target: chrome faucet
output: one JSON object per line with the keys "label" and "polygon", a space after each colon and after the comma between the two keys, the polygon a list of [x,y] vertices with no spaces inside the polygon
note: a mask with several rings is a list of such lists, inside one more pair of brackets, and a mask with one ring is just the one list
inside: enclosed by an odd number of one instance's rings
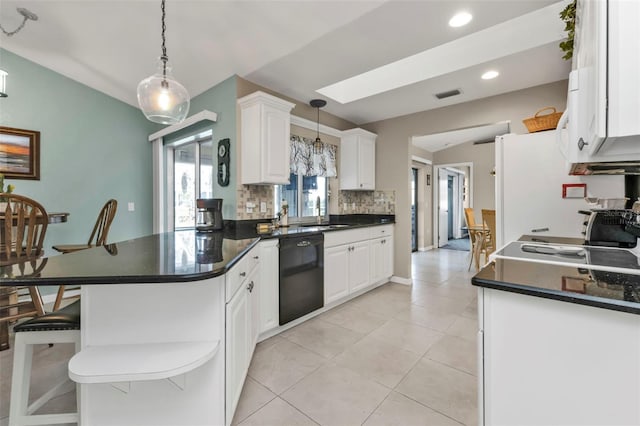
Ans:
{"label": "chrome faucet", "polygon": [[316,201],[317,217],[317,223],[320,224],[322,220],[321,215],[321,206],[320,197],[318,196]]}

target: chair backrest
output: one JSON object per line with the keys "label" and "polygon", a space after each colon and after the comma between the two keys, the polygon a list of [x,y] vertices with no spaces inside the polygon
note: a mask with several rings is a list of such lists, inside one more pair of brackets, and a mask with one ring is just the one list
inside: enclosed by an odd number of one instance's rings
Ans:
{"label": "chair backrest", "polygon": [[464,208],[464,212],[467,225],[468,228],[472,227],[476,225],[474,216],[474,212],[473,208]]}
{"label": "chair backrest", "polygon": [[43,206],[34,200],[20,195],[4,193],[0,193],[0,262],[6,264],[39,257],[43,252],[42,248],[48,224],[48,216]]}
{"label": "chair backrest", "polygon": [[[98,246],[105,245],[107,239],[111,224],[115,216],[117,209],[117,201],[114,199],[109,199],[102,208],[99,214],[87,244]],[[95,236],[95,242],[93,241]]]}
{"label": "chair backrest", "polygon": [[[46,263],[46,259],[37,260],[43,253],[43,245],[48,223],[48,216],[44,207],[34,200],[17,194],[0,193],[0,276],[31,276],[39,274]],[[20,286],[0,287],[0,346],[7,347],[6,335],[7,322],[20,318],[43,315],[44,311],[41,297],[37,286],[24,287]]]}
{"label": "chair backrest", "polygon": [[484,225],[489,231],[488,239],[489,243],[488,254],[492,253],[496,248],[496,214],[495,210],[482,209],[482,217]]}

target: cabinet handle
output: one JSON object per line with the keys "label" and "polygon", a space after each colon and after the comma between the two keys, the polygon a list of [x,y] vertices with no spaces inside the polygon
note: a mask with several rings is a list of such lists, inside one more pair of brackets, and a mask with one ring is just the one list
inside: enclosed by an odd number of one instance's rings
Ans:
{"label": "cabinet handle", "polygon": [[238,275],[241,277],[245,277],[246,276],[246,272],[242,272]]}
{"label": "cabinet handle", "polygon": [[259,258],[259,256],[254,256],[253,258],[254,260],[258,260]]}

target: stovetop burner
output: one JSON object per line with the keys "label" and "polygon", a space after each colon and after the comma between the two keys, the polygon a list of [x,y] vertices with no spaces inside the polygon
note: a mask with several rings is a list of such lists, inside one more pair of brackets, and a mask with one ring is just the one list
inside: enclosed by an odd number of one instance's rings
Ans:
{"label": "stovetop burner", "polygon": [[593,270],[598,270],[629,274],[640,275],[640,253],[635,250],[609,247],[561,245],[546,243],[537,243],[517,241],[510,243],[491,255],[491,259],[506,259],[578,267]]}

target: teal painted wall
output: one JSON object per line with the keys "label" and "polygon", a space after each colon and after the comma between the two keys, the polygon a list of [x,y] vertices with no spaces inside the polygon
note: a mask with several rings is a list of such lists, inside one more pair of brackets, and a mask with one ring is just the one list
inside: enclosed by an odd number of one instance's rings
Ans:
{"label": "teal painted wall", "polygon": [[[8,72],[7,89],[8,97],[0,99],[0,125],[10,127],[41,131],[41,161],[39,181],[7,179],[17,187],[15,192],[39,200],[48,211],[65,211],[70,213],[69,222],[49,226],[45,243],[47,256],[55,253],[50,246],[57,244],[86,242],[101,208],[108,198],[115,198],[118,202],[118,210],[108,238],[113,242],[150,234],[152,230],[152,154],[148,136],[162,127],[146,120],[140,110],[0,48],[0,68]],[[135,212],[127,211],[127,202],[135,202]]]}
{"label": "teal painted wall", "polygon": [[230,174],[229,185],[225,187],[219,186],[217,182],[217,167],[214,167],[214,198],[223,198],[223,218],[230,220],[236,219],[236,206],[238,174],[236,169],[238,148],[236,123],[237,77],[233,76],[195,97],[191,101],[189,116],[204,110],[208,110],[217,113],[217,122],[212,125],[214,146],[216,153],[218,141],[225,138],[230,138]]}

